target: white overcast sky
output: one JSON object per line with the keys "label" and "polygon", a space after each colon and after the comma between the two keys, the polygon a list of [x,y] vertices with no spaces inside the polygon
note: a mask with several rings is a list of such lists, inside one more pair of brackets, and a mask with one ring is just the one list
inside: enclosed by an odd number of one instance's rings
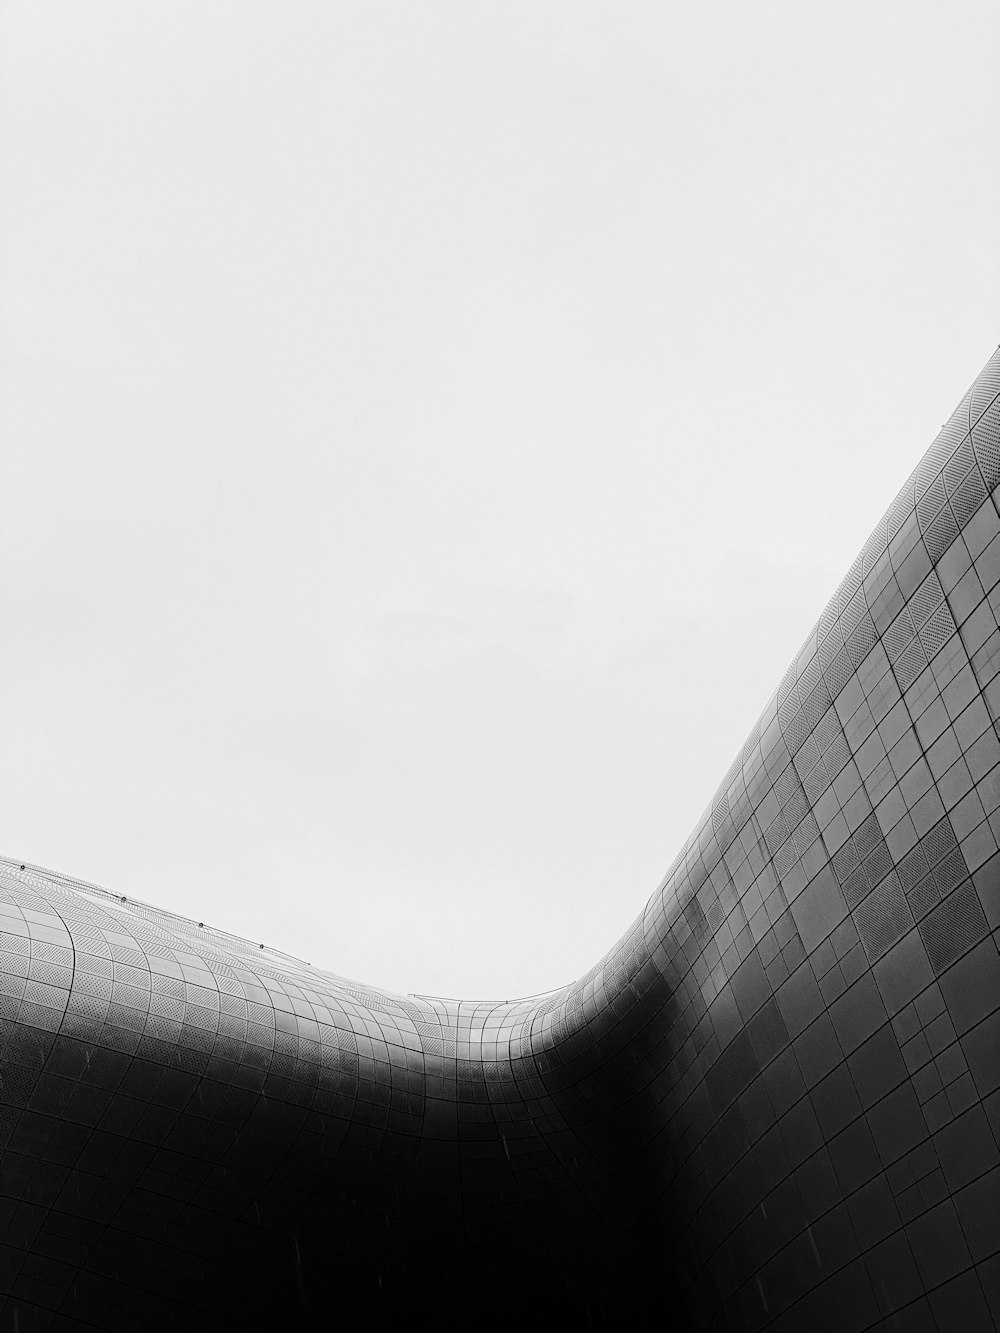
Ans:
{"label": "white overcast sky", "polygon": [[634,919],[700,814],[782,673],[877,519],[1000,338],[1000,13],[995,1],[549,3],[270,3],[6,2],[0,10],[0,286],[2,350],[0,849],[264,941],[332,970],[399,990],[504,997],[551,988],[585,971]]}

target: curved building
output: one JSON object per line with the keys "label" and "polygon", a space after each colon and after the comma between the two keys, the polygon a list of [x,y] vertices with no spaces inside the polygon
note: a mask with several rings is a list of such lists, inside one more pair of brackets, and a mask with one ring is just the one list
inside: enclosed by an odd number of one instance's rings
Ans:
{"label": "curved building", "polygon": [[0,875],[0,1149],[1,1327],[6,1330],[301,1329],[524,1326],[738,1330],[983,1330],[995,1328],[1000,1240],[1000,961],[995,934],[1000,916],[1000,352],[972,386],[873,534],[772,696],[702,819],[628,934],[576,984],[530,1000],[479,1004],[388,994],[68,877],[6,861]]}

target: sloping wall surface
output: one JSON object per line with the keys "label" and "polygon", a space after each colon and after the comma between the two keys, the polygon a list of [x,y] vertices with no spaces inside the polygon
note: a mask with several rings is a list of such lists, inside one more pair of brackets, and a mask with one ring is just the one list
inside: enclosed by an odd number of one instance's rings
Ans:
{"label": "sloping wall surface", "polygon": [[992,1331],[1000,1282],[1000,962],[996,935],[1000,912],[1000,352],[984,369],[876,529],[781,682],[698,826],[629,934],[579,982],[549,995],[514,1002],[464,1003],[383,993],[116,894],[36,867],[0,863],[0,1326],[9,1330],[288,1329],[525,1325],[623,1327],[640,1317],[659,1329]]}

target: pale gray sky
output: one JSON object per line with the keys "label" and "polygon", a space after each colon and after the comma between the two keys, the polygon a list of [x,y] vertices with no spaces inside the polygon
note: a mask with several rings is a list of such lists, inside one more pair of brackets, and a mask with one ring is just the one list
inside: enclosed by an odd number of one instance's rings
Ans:
{"label": "pale gray sky", "polygon": [[1000,337],[999,16],[995,2],[647,3],[264,3],[6,2],[0,11],[2,565],[0,849],[293,951],[329,969],[402,990],[504,997],[548,988],[585,971],[636,916],[713,792],[779,677],[870,529]]}

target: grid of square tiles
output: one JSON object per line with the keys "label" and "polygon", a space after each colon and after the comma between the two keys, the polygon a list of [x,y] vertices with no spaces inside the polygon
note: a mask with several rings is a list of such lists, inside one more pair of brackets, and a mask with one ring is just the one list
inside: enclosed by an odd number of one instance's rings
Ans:
{"label": "grid of square tiles", "polygon": [[647,913],[647,937],[658,965],[683,1005],[662,1045],[670,1048],[676,1080],[661,1108],[686,1152],[669,1186],[673,1197],[693,1200],[687,1236],[694,1326],[866,1328],[896,1319],[898,1327],[993,1328],[997,1313],[999,1214],[1000,959],[996,944],[1000,889],[1000,702],[997,613],[1000,606],[1000,516],[997,508],[1000,360],[993,358],[858,560],[771,701],[744,752]]}

